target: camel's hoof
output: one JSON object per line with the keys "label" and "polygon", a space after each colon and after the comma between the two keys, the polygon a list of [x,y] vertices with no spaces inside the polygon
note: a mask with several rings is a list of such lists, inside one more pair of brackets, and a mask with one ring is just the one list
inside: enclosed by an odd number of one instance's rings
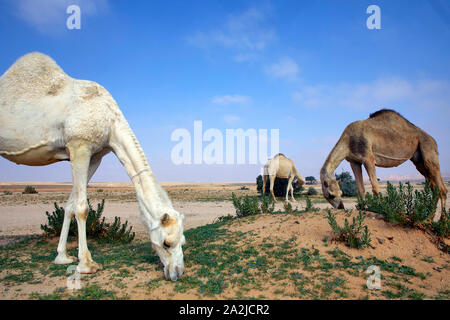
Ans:
{"label": "camel's hoof", "polygon": [[67,256],[66,254],[60,255],[62,254],[57,254],[59,255],[55,258],[54,263],[57,264],[61,265],[74,263],[75,262],[77,261],[77,258],[73,256]]}
{"label": "camel's hoof", "polygon": [[76,269],[78,273],[89,274],[95,273],[103,268],[102,265],[99,264],[94,262],[95,261],[88,261],[87,263],[83,263],[83,264],[80,262]]}

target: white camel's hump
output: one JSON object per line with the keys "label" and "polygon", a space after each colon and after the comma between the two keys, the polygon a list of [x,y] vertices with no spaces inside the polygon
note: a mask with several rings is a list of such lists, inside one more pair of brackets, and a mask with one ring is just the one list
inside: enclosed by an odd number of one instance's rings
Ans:
{"label": "white camel's hump", "polygon": [[[57,149],[64,148],[65,142],[76,137],[89,141],[96,141],[100,142],[108,138],[111,121],[123,117],[115,101],[105,88],[92,81],[75,79],[67,75],[52,58],[42,53],[34,52],[25,55],[17,60],[0,78],[0,155],[19,155],[41,147]],[[19,161],[17,158],[11,161]]]}
{"label": "white camel's hump", "polygon": [[38,52],[34,52],[25,55],[20,58],[4,73],[0,79],[0,99],[7,97],[20,96],[24,96],[37,98],[43,95],[56,95],[68,82],[70,78],[57,64],[53,59],[46,55]]}

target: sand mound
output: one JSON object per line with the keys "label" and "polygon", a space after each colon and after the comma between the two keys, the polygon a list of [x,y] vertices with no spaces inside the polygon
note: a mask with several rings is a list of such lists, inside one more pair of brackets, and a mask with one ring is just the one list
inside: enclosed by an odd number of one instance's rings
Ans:
{"label": "sand mound", "polygon": [[[57,243],[56,239],[49,241],[36,240],[7,249],[0,250],[0,260],[4,262],[0,277],[3,290],[0,294],[1,298],[46,298],[59,299],[76,298],[183,299],[390,299],[450,299],[450,256],[440,251],[432,241],[431,236],[421,231],[392,225],[372,214],[366,214],[366,223],[371,233],[371,247],[356,250],[334,240],[325,210],[300,214],[271,214],[248,217],[198,227],[185,231],[187,242],[184,248],[186,269],[183,277],[175,283],[163,279],[159,259],[149,250],[150,244],[142,240],[126,245],[97,244],[93,242],[90,246],[94,259],[103,264],[104,269],[96,274],[82,277],[83,289],[77,292],[69,292],[66,287],[65,266],[52,265]],[[371,290],[366,286],[369,275],[365,271],[372,265],[379,266],[381,274],[381,286],[379,290]],[[342,225],[345,218],[351,219],[357,212],[348,217],[344,211],[336,211],[336,221]],[[76,241],[69,243],[69,254],[76,254]],[[11,262],[20,264],[21,268],[8,268]]]}

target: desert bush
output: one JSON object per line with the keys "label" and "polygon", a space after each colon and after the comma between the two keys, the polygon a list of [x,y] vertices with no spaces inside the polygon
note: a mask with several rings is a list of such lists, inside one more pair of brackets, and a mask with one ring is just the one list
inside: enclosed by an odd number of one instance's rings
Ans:
{"label": "desert bush", "polygon": [[256,179],[257,191],[258,193],[262,193],[263,191],[262,192],[263,186],[263,179],[262,175],[258,175]]}
{"label": "desert bush", "polygon": [[353,217],[352,224],[350,224],[346,218],[343,227],[339,226],[336,221],[335,216],[329,209],[328,212],[328,222],[331,227],[337,241],[341,241],[345,243],[350,247],[357,248],[364,248],[368,246],[371,242],[369,230],[367,226],[363,224],[364,218],[361,211],[357,217]]}
{"label": "desert bush", "polygon": [[36,194],[38,193],[34,187],[29,185],[28,185],[23,189],[25,190],[21,193],[24,194]]}
{"label": "desert bush", "polygon": [[[107,223],[102,215],[104,207],[104,200],[100,203],[97,204],[97,210],[93,210],[88,199],[88,204],[89,210],[86,222],[86,233],[87,237],[100,241],[111,242],[129,243],[134,239],[135,235],[131,226],[128,229],[128,221],[122,224],[119,217],[115,217],[113,223]],[[50,237],[55,237],[60,235],[64,219],[65,210],[55,202],[54,204],[55,210],[50,214],[47,210],[46,214],[47,218],[47,224],[41,226],[45,236]],[[74,216],[71,220],[69,228],[69,236],[77,236],[77,226]]]}
{"label": "desert bush", "polygon": [[260,197],[262,198],[252,197],[248,196],[238,197],[232,192],[232,201],[235,208],[237,217],[242,217],[254,215],[262,213],[272,213],[274,210],[274,203],[271,197],[265,196]]}
{"label": "desert bush", "polygon": [[8,191],[3,191],[3,195],[12,195],[12,192]]}
{"label": "desert bush", "polygon": [[357,209],[366,211],[370,211],[378,213],[384,216],[386,220],[394,224],[406,225],[409,226],[422,227],[433,218],[439,194],[437,189],[432,189],[430,184],[427,180],[423,190],[414,190],[409,182],[406,183],[406,186],[400,182],[397,188],[389,182],[387,184],[387,191],[386,195],[381,194],[377,196],[367,193],[364,199],[358,196],[357,201]]}
{"label": "desert bush", "polygon": [[310,196],[306,196],[306,206],[305,210],[306,212],[317,211],[318,209],[314,207],[312,202],[310,198],[308,197]]}
{"label": "desert bush", "polygon": [[353,178],[349,172],[344,171],[340,174],[336,174],[336,178],[339,182],[339,186],[342,192],[342,196],[347,197],[356,196],[357,194],[357,189],[356,182]]}
{"label": "desert bush", "polygon": [[317,195],[318,193],[318,192],[314,187],[310,187],[309,189],[308,187],[307,195],[309,196],[313,195]]}
{"label": "desert bush", "polygon": [[260,204],[261,212],[264,213],[272,213],[274,212],[275,204],[272,197],[263,195],[262,196],[260,199]]}
{"label": "desert bush", "polygon": [[450,235],[450,213],[445,210],[442,214],[441,219],[437,222],[432,222],[431,228],[432,230],[438,237],[443,238],[448,238]]}
{"label": "desert bush", "polygon": [[242,217],[259,214],[260,213],[259,206],[258,199],[259,198],[246,196],[242,197],[237,197],[233,192],[232,195],[232,199],[233,205],[235,208],[237,217]]}

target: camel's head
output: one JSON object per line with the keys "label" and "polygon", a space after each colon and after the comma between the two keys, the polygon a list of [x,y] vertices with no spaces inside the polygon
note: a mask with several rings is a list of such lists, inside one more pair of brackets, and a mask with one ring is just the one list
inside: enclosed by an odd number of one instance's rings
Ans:
{"label": "camel's head", "polygon": [[156,252],[164,266],[164,274],[166,278],[175,281],[182,276],[184,269],[184,264],[182,247],[185,243],[185,238],[183,232],[183,224],[184,216],[171,208],[171,210],[161,215],[159,227],[150,230],[150,236],[152,247]]}
{"label": "camel's head", "polygon": [[324,196],[331,205],[335,208],[340,209],[344,209],[344,206],[341,198],[342,194],[342,192],[339,186],[339,182],[337,181],[333,178],[328,176],[329,177],[325,177],[321,178],[322,186],[322,191]]}
{"label": "camel's head", "polygon": [[297,189],[298,188],[304,185],[307,182],[303,179],[295,178],[294,181],[294,185]]}

